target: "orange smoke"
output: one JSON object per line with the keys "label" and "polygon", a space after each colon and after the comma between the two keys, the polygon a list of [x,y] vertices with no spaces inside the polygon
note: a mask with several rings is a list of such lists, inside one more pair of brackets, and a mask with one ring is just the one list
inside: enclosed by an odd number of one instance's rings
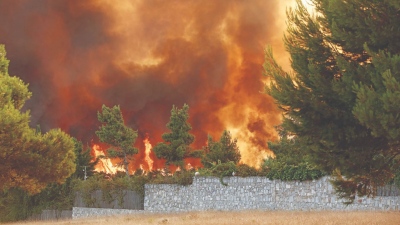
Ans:
{"label": "orange smoke", "polygon": [[[283,50],[282,38],[284,26],[285,4],[278,0],[231,1],[197,0],[180,1],[90,0],[42,0],[38,1],[22,0],[0,1],[0,42],[5,44],[11,61],[10,74],[19,76],[30,85],[33,96],[25,108],[31,110],[33,126],[40,123],[42,130],[59,127],[85,142],[94,138],[99,125],[96,114],[103,103],[109,106],[120,105],[127,125],[139,131],[139,138],[136,144],[140,150],[132,170],[141,165],[145,168],[162,168],[162,163],[141,146],[149,132],[153,144],[160,142],[162,133],[167,131],[165,125],[169,120],[172,104],[181,107],[186,102],[190,107],[190,120],[196,140],[193,147],[200,150],[210,133],[216,140],[226,128],[238,139],[243,163],[256,166],[270,153],[266,143],[278,137],[273,127],[281,122],[280,114],[272,98],[262,93],[265,81],[262,77],[263,50],[266,45],[272,45],[279,61],[288,65],[287,55]],[[198,161],[189,163],[195,167],[199,165]]]}

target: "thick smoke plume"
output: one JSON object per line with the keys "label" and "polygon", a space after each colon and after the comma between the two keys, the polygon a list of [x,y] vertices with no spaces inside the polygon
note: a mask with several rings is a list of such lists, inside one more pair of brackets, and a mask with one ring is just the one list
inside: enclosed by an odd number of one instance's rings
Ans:
{"label": "thick smoke plume", "polygon": [[136,142],[141,151],[137,164],[144,158],[143,140],[147,133],[153,145],[161,141],[161,134],[167,131],[165,126],[169,119],[172,104],[180,108],[186,102],[190,107],[190,120],[196,140],[194,147],[198,149],[205,145],[208,133],[218,140],[224,128],[230,130],[233,136],[238,139],[243,162],[257,167],[261,160],[270,153],[267,148],[267,141],[276,139],[277,135],[273,127],[280,123],[280,115],[272,98],[262,93],[264,84],[262,74],[263,50],[266,45],[272,45],[279,58],[285,58],[282,43],[285,5],[279,0],[224,1],[204,0],[173,1],[151,0],[143,1],[121,0],[1,0],[0,5],[0,43],[5,44],[11,61],[10,74],[18,76],[28,83],[33,96],[26,106],[32,113],[32,125],[40,124],[43,130],[59,127],[86,143],[96,142],[95,131],[98,127],[97,112],[103,104],[121,106],[127,125],[139,131],[140,137]]}

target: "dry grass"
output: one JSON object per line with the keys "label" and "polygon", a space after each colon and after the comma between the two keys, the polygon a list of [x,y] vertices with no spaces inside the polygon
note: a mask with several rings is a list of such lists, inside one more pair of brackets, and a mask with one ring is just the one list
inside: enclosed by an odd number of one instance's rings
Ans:
{"label": "dry grass", "polygon": [[328,225],[336,224],[340,225],[347,224],[363,224],[374,225],[372,224],[396,225],[400,225],[400,212],[328,212],[324,211],[320,212],[294,212],[272,211],[251,211],[229,212],[221,212],[212,211],[208,212],[195,212],[185,213],[163,214],[146,214],[132,215],[116,216],[59,221],[24,222],[14,223],[12,225],[22,224],[27,225],[47,225],[51,224],[60,225],[74,225],[72,224],[97,225],[149,225],[167,224],[176,225],[222,225],[226,224],[243,225],[278,224],[288,224],[292,225],[307,224],[330,224]]}

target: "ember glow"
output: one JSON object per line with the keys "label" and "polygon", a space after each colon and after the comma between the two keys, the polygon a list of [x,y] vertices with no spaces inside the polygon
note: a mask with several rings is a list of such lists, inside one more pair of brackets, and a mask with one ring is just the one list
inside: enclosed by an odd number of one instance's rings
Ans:
{"label": "ember glow", "polygon": [[[242,156],[242,162],[254,166],[259,166],[261,160],[271,153],[266,142],[278,139],[273,126],[280,124],[281,116],[272,98],[262,93],[265,81],[262,76],[263,50],[266,45],[273,46],[277,60],[288,67],[289,61],[282,44],[282,38],[285,26],[285,7],[294,1],[268,0],[236,1],[192,0],[185,1],[91,0],[80,1],[76,0],[12,0],[0,2],[0,43],[5,44],[11,61],[9,73],[20,77],[28,83],[33,96],[24,109],[30,109],[32,116],[31,125],[40,124],[43,131],[58,127],[85,142],[96,138],[95,132],[100,125],[96,114],[103,104],[109,106],[120,105],[127,125],[140,132],[136,143],[139,153],[130,167],[133,171],[141,166],[145,169],[163,169],[163,162],[156,159],[148,149],[150,142],[142,143],[146,140],[155,144],[161,141],[162,133],[167,132],[166,125],[173,104],[179,108],[186,102],[190,107],[190,121],[196,138],[193,149],[201,149],[209,134],[218,140],[224,129],[229,129],[238,142]],[[200,165],[199,160],[187,159],[193,168]],[[110,162],[102,161],[106,168]],[[152,134],[149,140],[146,133]]]}

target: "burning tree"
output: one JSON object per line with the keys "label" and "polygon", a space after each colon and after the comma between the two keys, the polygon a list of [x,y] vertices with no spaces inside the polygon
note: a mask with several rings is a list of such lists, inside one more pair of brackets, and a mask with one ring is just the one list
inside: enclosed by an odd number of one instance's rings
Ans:
{"label": "burning tree", "polygon": [[6,52],[4,46],[0,44],[0,163],[0,191],[15,188],[20,188],[32,194],[40,192],[44,188],[50,183],[63,183],[75,170],[75,164],[74,143],[72,138],[67,134],[58,129],[51,130],[45,134],[29,127],[30,116],[29,112],[22,113],[21,109],[31,95],[26,84],[18,78],[9,76],[8,71],[8,65],[9,61],[6,58]]}
{"label": "burning tree", "polygon": [[101,142],[105,143],[111,146],[107,151],[107,157],[113,158],[117,158],[121,159],[123,165],[127,176],[129,176],[129,162],[132,158],[133,155],[138,153],[138,150],[134,147],[133,147],[137,137],[137,131],[135,131],[124,124],[124,120],[119,106],[115,106],[111,108],[104,105],[102,107],[102,112],[98,112],[98,120],[103,124],[96,133],[99,138]]}
{"label": "burning tree", "polygon": [[188,132],[192,129],[190,124],[187,121],[189,117],[188,111],[190,107],[186,104],[184,104],[183,108],[179,109],[174,106],[172,107],[170,120],[167,124],[166,127],[172,131],[169,133],[163,133],[162,138],[165,142],[158,143],[154,148],[154,152],[158,158],[166,159],[166,164],[167,166],[171,164],[178,166],[184,170],[184,158],[194,157],[196,152],[193,152],[190,146],[194,141],[195,137]]}

